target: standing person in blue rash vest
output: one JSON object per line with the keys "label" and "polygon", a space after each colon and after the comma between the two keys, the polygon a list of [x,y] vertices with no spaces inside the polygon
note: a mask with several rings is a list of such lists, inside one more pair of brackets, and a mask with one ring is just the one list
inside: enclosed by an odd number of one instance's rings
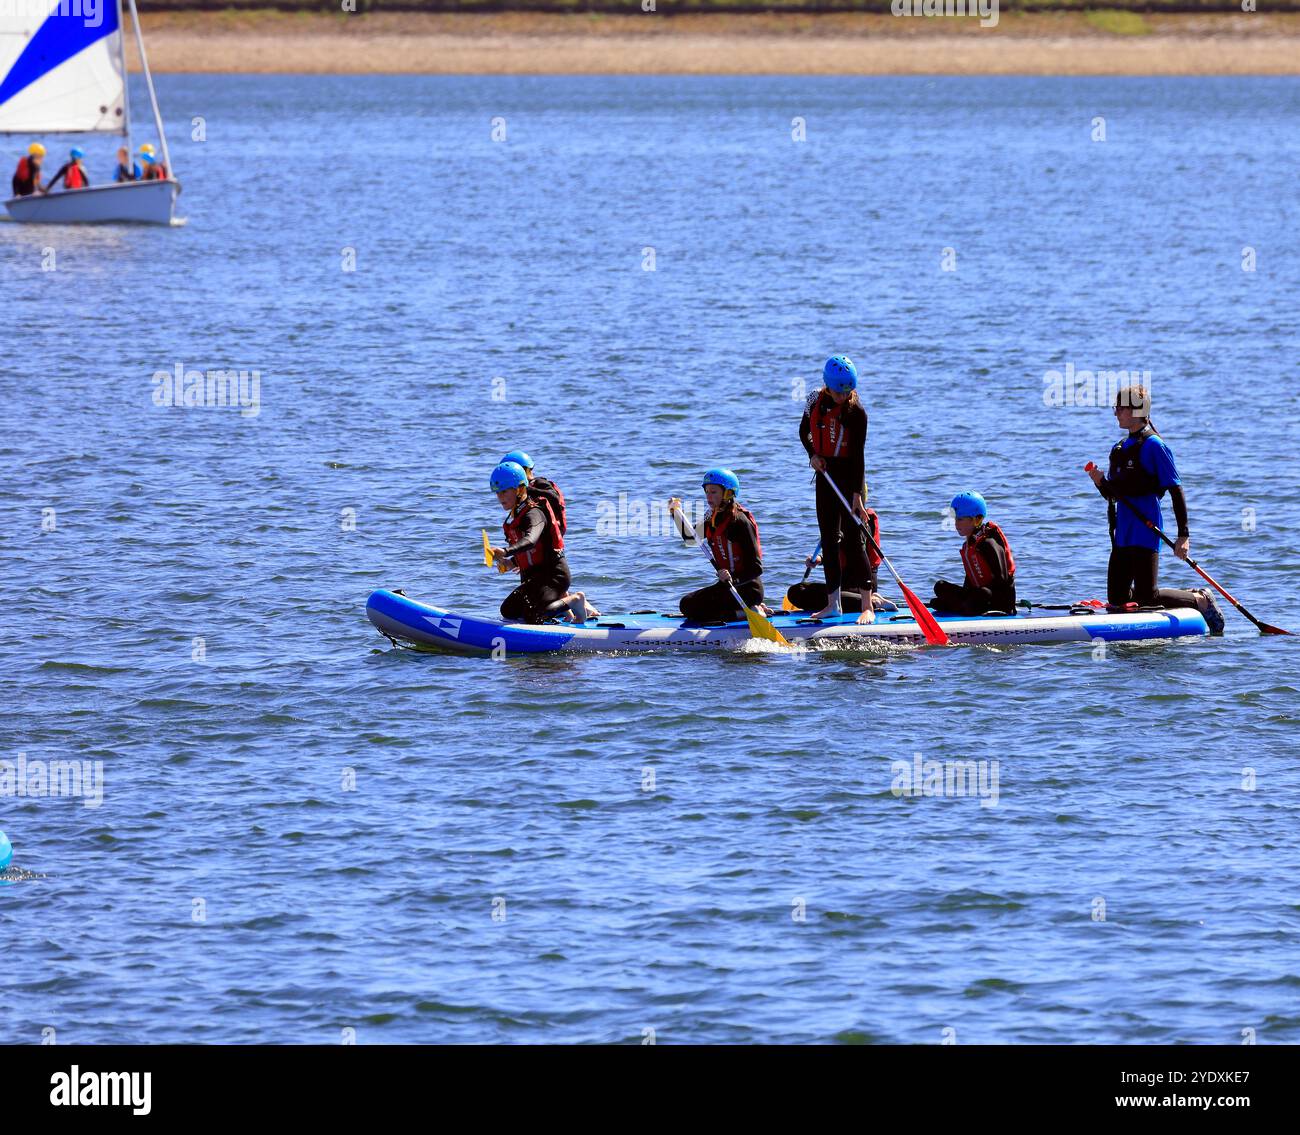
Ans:
{"label": "standing person in blue rash vest", "polygon": [[[730,469],[714,468],[705,473],[702,484],[709,510],[699,531],[709,551],[719,579],[712,585],[686,594],[680,601],[680,610],[686,619],[698,623],[735,621],[745,617],[730,590],[729,582],[749,607],[771,614],[762,604],[764,592],[762,580],[762,549],[757,523],[752,513],[735,499],[740,489],[739,477]],[[675,499],[668,505],[675,518],[678,514],[674,506],[679,503]],[[684,539],[688,538],[679,521],[675,520]]]}
{"label": "standing person in blue rash vest", "polygon": [[501,616],[508,621],[535,624],[544,622],[565,611],[570,622],[584,622],[600,613],[588,607],[584,592],[569,593],[570,573],[564,551],[563,533],[548,501],[529,491],[527,475],[522,467],[512,462],[503,462],[494,469],[490,478],[490,487],[507,513],[503,526],[506,543],[490,549],[493,558],[512,561],[512,569],[521,572],[521,582],[501,604]]}
{"label": "standing person in blue rash vest", "polygon": [[825,472],[850,502],[856,515],[868,520],[863,494],[868,416],[856,393],[858,375],[855,365],[845,356],[836,355],[825,362],[823,374],[824,386],[809,397],[799,428],[799,437],[814,470],[816,514],[821,541],[827,596],[826,606],[811,617],[822,618],[842,615],[842,588],[858,589],[860,600],[858,623],[869,623],[875,619],[871,598],[871,574],[864,541],[858,537],[860,529],[821,474]]}
{"label": "standing person in blue rash vest", "polygon": [[968,616],[979,616],[990,612],[1016,614],[1015,562],[1009,541],[1000,526],[988,519],[988,506],[982,495],[976,492],[962,492],[951,501],[957,531],[963,538],[961,553],[965,574],[964,584],[959,585],[940,578],[934,585],[934,597],[928,604],[932,609]]}
{"label": "standing person in blue rash vest", "polygon": [[547,500],[558,522],[561,536],[567,534],[567,508],[564,494],[553,481],[535,476],[534,471],[534,463],[527,453],[516,450],[508,453],[501,459],[502,463],[512,462],[522,467],[528,479],[528,488],[530,493]]}
{"label": "standing person in blue rash vest", "polygon": [[1151,398],[1143,386],[1129,386],[1118,391],[1114,411],[1118,426],[1127,435],[1112,448],[1107,474],[1094,467],[1088,473],[1102,496],[1108,500],[1108,518],[1112,545],[1107,578],[1108,603],[1114,608],[1133,603],[1143,607],[1196,607],[1203,613],[1212,633],[1223,633],[1223,614],[1210,591],[1161,588],[1157,586],[1160,539],[1133,510],[1159,528],[1164,529],[1160,498],[1169,493],[1177,527],[1174,555],[1186,560],[1190,553],[1190,534],[1186,501],[1173,454],[1150,420]]}

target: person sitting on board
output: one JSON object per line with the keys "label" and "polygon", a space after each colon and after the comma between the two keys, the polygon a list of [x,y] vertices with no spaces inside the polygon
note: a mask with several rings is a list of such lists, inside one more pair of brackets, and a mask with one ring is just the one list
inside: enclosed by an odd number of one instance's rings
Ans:
{"label": "person sitting on board", "polygon": [[[790,587],[786,594],[786,609],[798,611],[814,611],[823,608],[827,602],[827,586],[821,582],[810,582],[806,579]],[[876,611],[897,609],[897,605],[878,594],[878,572],[881,556],[861,534],[861,528],[845,536],[845,544],[856,538],[864,543],[869,572],[872,607]],[[842,595],[842,607],[845,612],[860,613],[860,593],[851,591]],[[872,508],[866,508],[866,518],[872,539],[880,545],[880,528],[878,515]],[[816,556],[805,557],[805,567],[809,572],[824,560],[819,551]],[[843,543],[840,550],[842,572],[849,560]],[[865,503],[868,493],[864,486],[862,497]]]}
{"label": "person sitting on board", "polygon": [[[745,619],[727,584],[731,582],[743,600],[751,607],[766,615],[771,613],[762,603],[763,597],[761,540],[757,523],[752,513],[735,500],[741,486],[738,476],[730,469],[714,468],[705,473],[702,483],[709,511],[702,524],[700,533],[709,551],[719,580],[707,587],[689,593],[680,599],[680,610],[686,620],[698,623],[731,622]],[[676,524],[686,540],[686,535],[673,511]]]}
{"label": "person sitting on board", "polygon": [[1176,557],[1187,560],[1191,550],[1186,500],[1171,450],[1150,421],[1151,399],[1148,391],[1138,384],[1118,390],[1114,410],[1118,426],[1127,433],[1111,450],[1108,473],[1092,466],[1088,474],[1107,503],[1111,546],[1107,580],[1108,603],[1119,609],[1133,603],[1141,607],[1196,607],[1204,616],[1212,634],[1222,634],[1224,627],[1223,613],[1209,589],[1188,590],[1161,588],[1157,586],[1160,538],[1141,518],[1163,530],[1160,499],[1168,492],[1178,529],[1174,550]]}
{"label": "person sitting on board", "polygon": [[1015,561],[1008,539],[997,524],[987,519],[988,508],[984,498],[978,492],[962,492],[950,502],[955,515],[956,530],[964,538],[961,555],[965,569],[965,581],[961,586],[942,579],[934,584],[934,597],[928,604],[932,609],[968,616],[983,615],[990,612],[1016,614]]}
{"label": "person sitting on board", "polygon": [[530,456],[522,451],[511,451],[502,458],[502,462],[514,462],[524,469],[528,479],[528,489],[531,494],[545,498],[549,504],[558,522],[561,536],[567,534],[567,520],[566,503],[563,493],[554,482],[534,475],[534,464]]}
{"label": "person sitting on board", "polygon": [[568,621],[583,622],[600,614],[587,604],[584,592],[569,592],[571,577],[564,551],[563,535],[549,503],[544,498],[529,491],[527,475],[522,467],[512,462],[503,462],[494,468],[489,484],[508,515],[503,524],[506,544],[489,549],[493,559],[512,560],[512,569],[521,572],[521,582],[501,604],[501,615],[506,621],[535,624],[544,622],[567,610]]}
{"label": "person sitting on board", "polygon": [[858,538],[861,528],[848,516],[830,484],[819,474],[824,472],[835,482],[858,516],[866,517],[862,491],[865,480],[865,448],[869,418],[856,393],[859,378],[854,363],[844,355],[832,356],[823,366],[824,387],[810,395],[799,426],[799,437],[814,470],[816,513],[821,540],[827,598],[825,606],[811,617],[818,619],[842,614],[842,588],[855,589],[859,594],[859,623],[871,622],[875,616],[870,601],[870,567],[865,552],[865,541]]}
{"label": "person sitting on board", "polygon": [[141,180],[143,175],[140,164],[130,161],[129,150],[125,147],[120,147],[117,152],[118,161],[115,171],[114,181],[118,183]]}
{"label": "person sitting on board", "polygon": [[70,151],[69,160],[61,167],[50,180],[46,188],[47,192],[52,191],[55,185],[62,179],[66,190],[82,189],[89,186],[89,176],[83,163],[84,151],[79,147],[73,147]]}
{"label": "person sitting on board", "polygon": [[12,179],[12,196],[20,197],[44,192],[45,187],[41,180],[41,168],[47,150],[40,142],[33,142],[29,146],[27,154],[20,158]]}

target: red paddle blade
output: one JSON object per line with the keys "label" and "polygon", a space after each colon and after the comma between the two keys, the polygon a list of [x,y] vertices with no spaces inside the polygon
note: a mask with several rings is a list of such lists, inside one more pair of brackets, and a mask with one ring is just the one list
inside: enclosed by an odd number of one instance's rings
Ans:
{"label": "red paddle blade", "polygon": [[1284,629],[1261,622],[1257,622],[1256,624],[1262,634],[1269,635],[1294,635],[1295,632],[1291,632]]}
{"label": "red paddle blade", "polygon": [[897,581],[909,608],[922,631],[927,642],[933,645],[944,645],[949,643],[948,637],[931,612],[911,589]]}

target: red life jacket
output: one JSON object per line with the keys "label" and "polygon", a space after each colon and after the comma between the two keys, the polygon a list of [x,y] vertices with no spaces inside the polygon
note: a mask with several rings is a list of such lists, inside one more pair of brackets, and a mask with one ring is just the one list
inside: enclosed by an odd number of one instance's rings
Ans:
{"label": "red life jacket", "polygon": [[966,581],[969,586],[982,587],[991,587],[995,581],[989,565],[977,551],[978,545],[987,539],[994,538],[1001,544],[1005,551],[1008,571],[1008,580],[1014,580],[1015,564],[1010,544],[1000,527],[994,522],[986,521],[980,529],[962,544],[961,555],[966,571]]}
{"label": "red life jacket", "polygon": [[564,496],[560,488],[552,481],[542,478],[535,478],[529,485],[530,495],[535,494],[547,500],[558,523],[560,535],[567,534],[567,510]]}
{"label": "red life jacket", "polygon": [[[877,545],[879,545],[881,540],[879,518],[873,509],[867,508],[867,513],[869,530]],[[883,557],[869,541],[865,541],[868,562],[870,567],[875,568],[881,563]]]}
{"label": "red life jacket", "polygon": [[521,570],[535,567],[555,558],[564,548],[563,538],[550,504],[543,497],[528,495],[523,508],[511,513],[502,524],[508,547],[522,539],[522,518],[530,509],[541,508],[545,510],[546,524],[542,537],[532,548],[512,557]]}
{"label": "red life jacket", "polygon": [[810,411],[811,440],[814,454],[821,457],[838,457],[843,455],[846,431],[842,419],[844,410],[848,407],[849,401],[836,405],[829,395],[824,393],[818,395]]}
{"label": "red life jacket", "polygon": [[[761,574],[761,538],[756,520],[747,509],[733,501],[730,506],[733,511],[724,512],[725,519],[719,525],[717,510],[705,519],[702,528],[703,535],[709,547],[716,567],[728,570],[736,581],[745,582]],[[739,513],[753,525],[757,555],[757,561],[743,549],[731,542],[725,535]]]}
{"label": "red life jacket", "polygon": [[20,159],[14,176],[21,181],[28,181],[31,176],[29,157],[25,156]]}
{"label": "red life jacket", "polygon": [[81,170],[80,166],[75,162],[71,162],[68,167],[64,179],[65,189],[76,189],[86,187],[87,181]]}

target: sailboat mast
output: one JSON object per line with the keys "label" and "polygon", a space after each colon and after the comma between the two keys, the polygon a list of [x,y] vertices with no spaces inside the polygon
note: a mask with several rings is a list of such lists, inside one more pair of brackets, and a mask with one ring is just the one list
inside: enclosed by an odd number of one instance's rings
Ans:
{"label": "sailboat mast", "polygon": [[123,124],[128,154],[128,170],[130,170],[133,160],[130,118],[129,77],[125,54],[125,33],[121,0],[117,0],[119,55],[119,63],[122,75],[123,89],[123,109],[124,119]]}
{"label": "sailboat mast", "polygon": [[149,95],[165,164],[170,179],[176,176],[171,163],[151,73],[148,64],[135,0],[129,0],[137,45]]}

